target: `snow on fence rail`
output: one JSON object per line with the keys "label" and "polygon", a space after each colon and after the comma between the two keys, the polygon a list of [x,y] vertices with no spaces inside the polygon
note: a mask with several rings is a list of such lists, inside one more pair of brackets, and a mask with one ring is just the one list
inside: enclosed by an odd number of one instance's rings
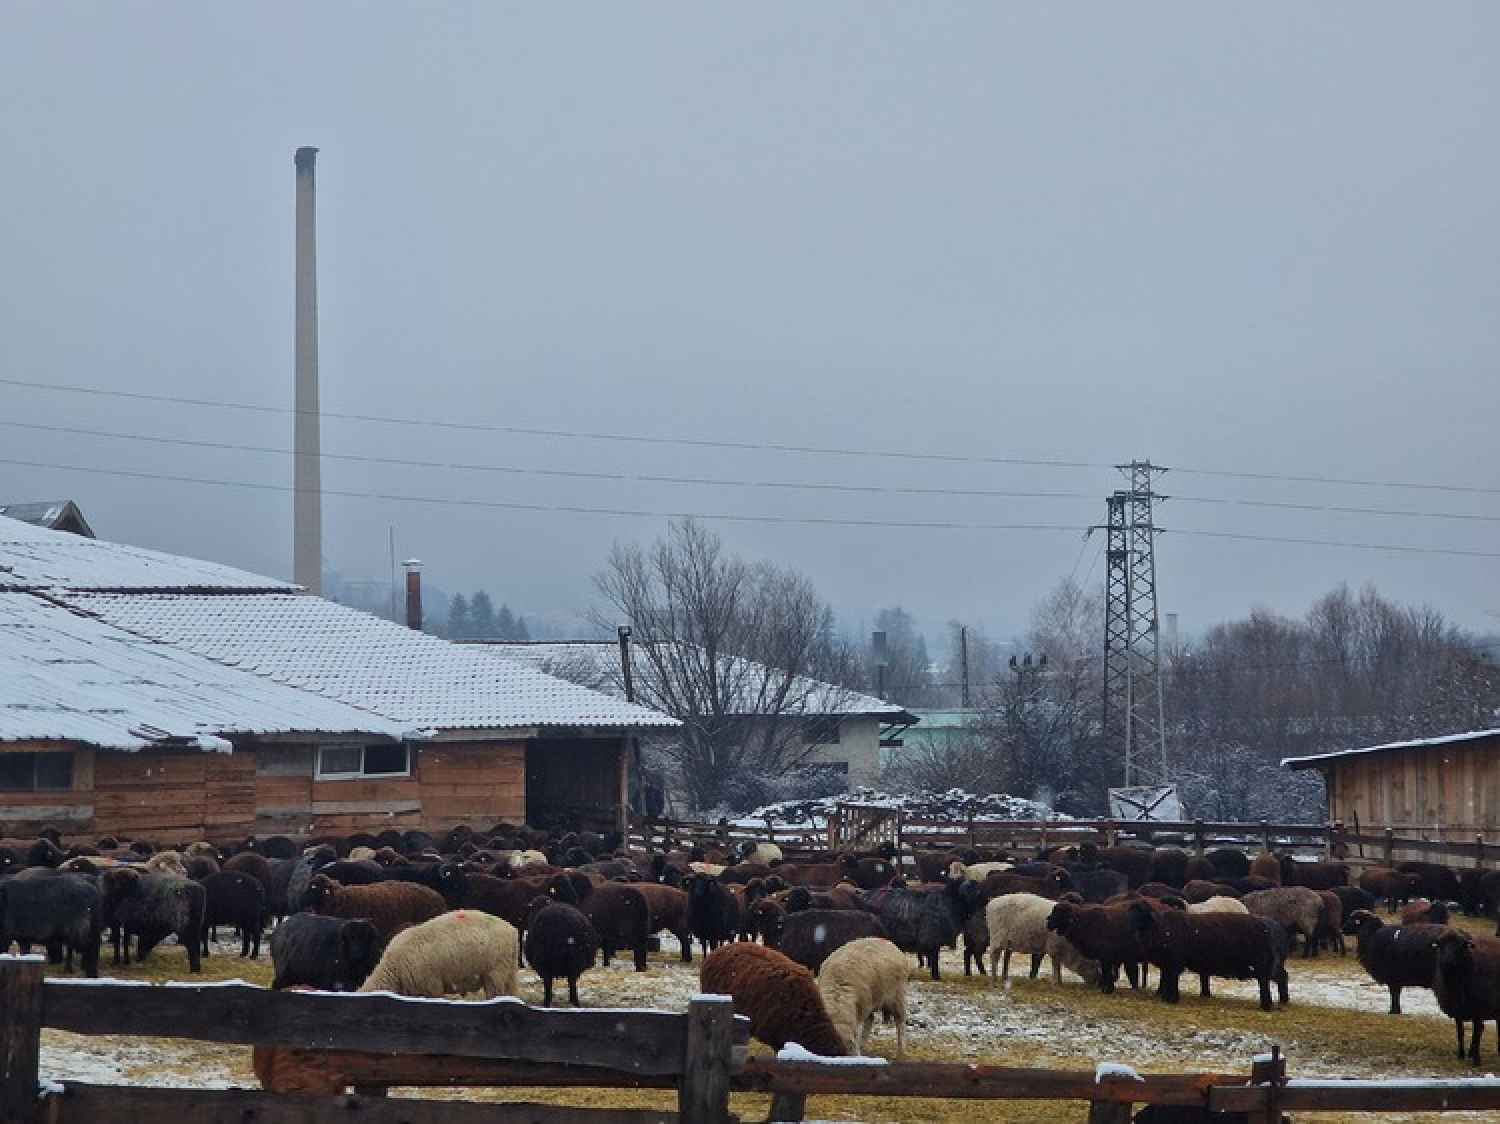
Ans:
{"label": "snow on fence rail", "polygon": [[[510,999],[468,1002],[267,990],[242,983],[195,985],[45,980],[42,957],[0,957],[0,1124],[155,1124],[172,1116],[206,1124],[331,1124],[356,1119],[374,1124],[579,1124],[673,1120],[707,1124],[730,1120],[730,1092],[770,1094],[770,1120],[801,1121],[808,1096],[871,1096],[1073,1102],[1087,1105],[1089,1124],[1125,1124],[1136,1104],[1192,1106],[1271,1122],[1290,1109],[1359,1112],[1500,1110],[1500,1082],[1493,1078],[1422,1081],[1289,1081],[1279,1051],[1255,1059],[1248,1074],[1140,1074],[1127,1065],[1102,1064],[1090,1073],[979,1065],[789,1058],[747,1060],[748,1027],[723,996],[697,996],[684,1013],[619,1009],[544,1010]],[[297,1049],[309,1093],[104,1085],[40,1076],[40,1040],[43,1027],[90,1035],[172,1038]],[[676,1089],[677,1112],[385,1098],[390,1087],[583,1087]]]}

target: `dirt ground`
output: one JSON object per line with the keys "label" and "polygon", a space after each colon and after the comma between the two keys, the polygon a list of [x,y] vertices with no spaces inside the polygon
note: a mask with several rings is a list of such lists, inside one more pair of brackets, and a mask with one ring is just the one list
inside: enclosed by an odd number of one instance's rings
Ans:
{"label": "dirt ground", "polygon": [[[944,953],[940,983],[913,972],[909,987],[908,1060],[1039,1066],[1092,1072],[1100,1064],[1128,1065],[1142,1072],[1248,1072],[1253,1058],[1277,1047],[1287,1058],[1291,1077],[1368,1077],[1414,1079],[1479,1075],[1457,1058],[1452,1023],[1439,1012],[1430,991],[1409,988],[1403,997],[1404,1016],[1389,1016],[1387,989],[1370,982],[1353,955],[1352,940],[1348,957],[1324,956],[1290,963],[1292,1006],[1267,1013],[1258,1010],[1253,983],[1215,982],[1213,999],[1198,999],[1195,986],[1185,986],[1182,1003],[1169,1007],[1144,990],[1104,996],[1071,976],[1055,986],[1045,967],[1039,980],[1026,979],[1024,964],[1007,983],[964,976],[958,952]],[[247,1049],[168,1039],[125,1042],[46,1031],[43,1043],[43,1074],[59,1080],[210,1087],[254,1087]],[[894,1121],[1084,1119],[1084,1110],[1030,1103],[815,1097],[809,1101],[809,1115],[826,1120]],[[698,989],[697,964],[681,965],[676,944],[667,937],[643,974],[631,971],[628,960],[586,973],[579,988],[585,1005],[681,1010]],[[203,977],[188,977],[183,951],[166,945],[146,964],[102,970],[121,979],[269,981],[270,960],[241,961],[236,942],[223,941],[206,961]],[[465,1098],[667,1107],[673,1102],[659,1093],[458,1090],[449,1095]],[[735,1109],[746,1120],[766,1119],[766,1097],[736,1097]],[[893,1057],[894,1032],[877,1026],[868,1052]],[[1307,1121],[1405,1120],[1404,1115],[1354,1116],[1323,1115],[1298,1117]],[[540,983],[523,968],[521,999],[540,1003]],[[1478,1121],[1484,1114],[1411,1115],[1410,1120]],[[1500,1069],[1500,1058],[1487,1038],[1483,1074]],[[1489,923],[1463,923],[1478,932],[1492,931]],[[752,1053],[771,1053],[757,1043]]]}

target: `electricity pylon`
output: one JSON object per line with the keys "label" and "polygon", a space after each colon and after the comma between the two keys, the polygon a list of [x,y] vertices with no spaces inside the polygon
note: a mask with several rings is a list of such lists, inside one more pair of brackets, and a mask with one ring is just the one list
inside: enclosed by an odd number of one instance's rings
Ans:
{"label": "electricity pylon", "polygon": [[1124,787],[1170,783],[1167,763],[1161,671],[1161,650],[1154,561],[1153,474],[1165,470],[1144,461],[1118,466],[1130,480],[1130,488],[1108,496],[1106,607],[1104,679],[1104,733],[1107,745],[1121,754],[1124,766]]}

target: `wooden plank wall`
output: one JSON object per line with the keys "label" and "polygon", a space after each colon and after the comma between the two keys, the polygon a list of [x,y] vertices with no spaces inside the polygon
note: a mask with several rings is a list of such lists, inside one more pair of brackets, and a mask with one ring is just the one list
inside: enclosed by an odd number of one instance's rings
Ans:
{"label": "wooden plank wall", "polygon": [[446,828],[461,824],[476,828],[487,828],[498,822],[522,822],[526,812],[526,741],[520,740],[503,742],[422,745],[416,750],[424,828]]}

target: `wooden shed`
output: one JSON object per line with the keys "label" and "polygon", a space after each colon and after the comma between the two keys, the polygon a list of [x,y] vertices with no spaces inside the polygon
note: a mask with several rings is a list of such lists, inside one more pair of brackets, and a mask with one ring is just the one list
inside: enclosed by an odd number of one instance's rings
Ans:
{"label": "wooden shed", "polygon": [[629,736],[677,726],[668,716],[313,596],[285,583],[207,563],[40,529],[0,517],[0,823],[14,835],[51,825],[72,836],[111,834],[165,841],[205,838],[227,841],[279,833],[294,837],[527,822],[540,827],[623,827],[626,807]]}
{"label": "wooden shed", "polygon": [[1317,769],[1325,779],[1329,819],[1368,830],[1389,827],[1471,838],[1483,834],[1488,842],[1500,841],[1500,730],[1485,730],[1284,759],[1281,765],[1293,769]]}

